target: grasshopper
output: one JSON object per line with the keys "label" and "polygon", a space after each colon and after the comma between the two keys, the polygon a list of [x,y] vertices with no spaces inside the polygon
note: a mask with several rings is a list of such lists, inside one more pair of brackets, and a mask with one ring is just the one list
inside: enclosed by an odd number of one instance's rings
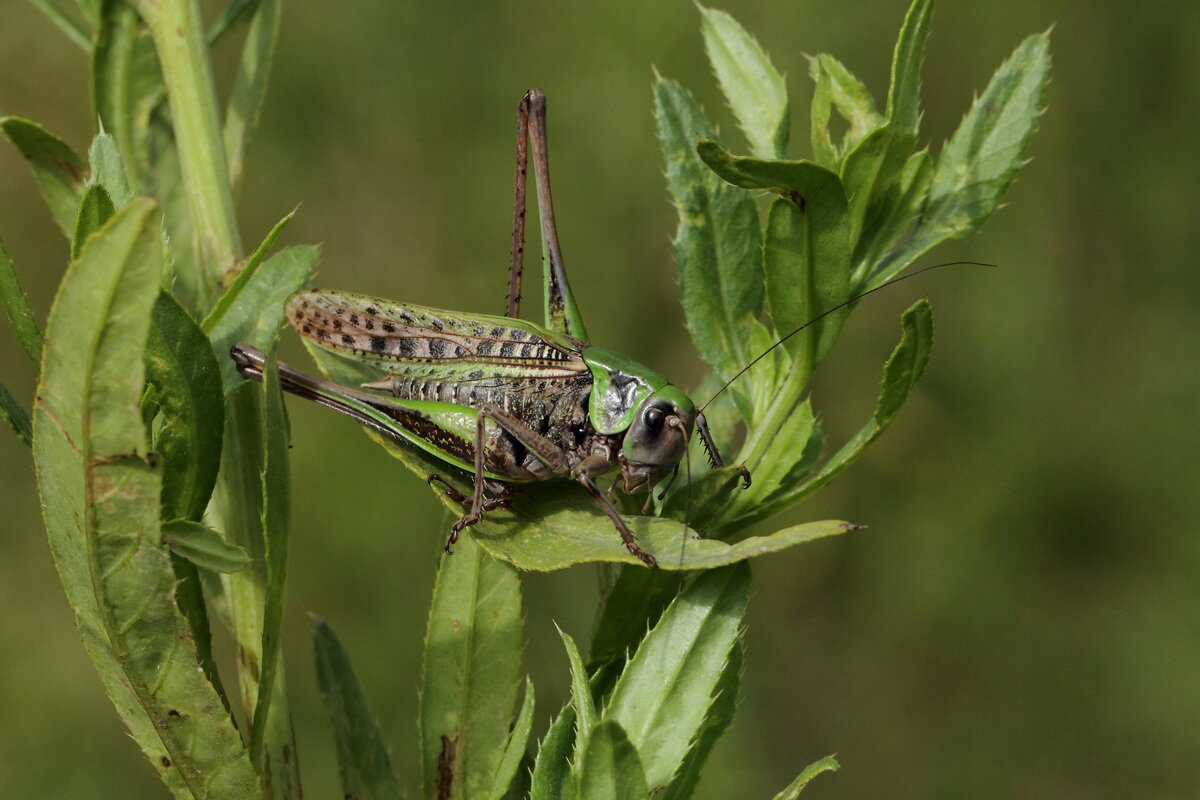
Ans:
{"label": "grasshopper", "polygon": [[[652,568],[656,559],[642,549],[613,504],[596,483],[596,477],[618,471],[614,485],[628,494],[648,493],[678,466],[697,431],[714,466],[723,465],[702,413],[688,395],[651,369],[619,353],[592,346],[567,280],[554,217],[548,166],[545,95],[535,88],[524,95],[518,109],[513,233],[506,315],[498,316],[446,311],[348,293],[313,289],[300,291],[287,300],[286,318],[299,335],[318,347],[382,370],[388,377],[355,389],[323,381],[279,363],[282,388],[340,411],[389,436],[401,439],[473,477],[473,495],[468,498],[438,474],[428,476],[467,510],[452,526],[444,547],[448,553],[463,529],[478,522],[487,511],[509,505],[513,485],[564,477],[580,483],[612,521],[629,552]],[[542,326],[519,318],[524,254],[526,175],[530,145],[533,158],[544,264],[545,322]],[[237,344],[231,354],[243,376],[261,379],[266,358],[250,345]],[[742,468],[746,486],[750,473]]]}

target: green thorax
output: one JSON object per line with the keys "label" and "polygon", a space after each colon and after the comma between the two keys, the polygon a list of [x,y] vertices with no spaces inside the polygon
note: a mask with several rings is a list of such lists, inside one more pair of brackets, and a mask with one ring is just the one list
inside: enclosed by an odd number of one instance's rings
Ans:
{"label": "green thorax", "polygon": [[589,401],[589,415],[592,426],[598,432],[604,434],[615,434],[628,429],[638,409],[647,397],[669,385],[667,379],[642,364],[616,352],[596,347],[588,347],[582,351],[582,358],[593,376],[593,385]]}

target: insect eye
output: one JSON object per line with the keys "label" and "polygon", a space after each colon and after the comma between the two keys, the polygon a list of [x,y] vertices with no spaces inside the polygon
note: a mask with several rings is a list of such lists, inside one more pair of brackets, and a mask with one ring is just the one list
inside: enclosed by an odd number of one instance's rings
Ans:
{"label": "insect eye", "polygon": [[643,421],[646,427],[651,433],[655,434],[659,433],[663,429],[666,415],[663,409],[651,406],[643,415]]}

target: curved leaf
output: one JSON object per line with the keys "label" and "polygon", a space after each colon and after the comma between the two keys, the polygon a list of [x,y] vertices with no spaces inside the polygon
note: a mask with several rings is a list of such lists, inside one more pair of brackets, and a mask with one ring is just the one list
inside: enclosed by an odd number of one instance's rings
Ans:
{"label": "curved leaf", "polygon": [[645,800],[649,795],[646,778],[638,753],[619,724],[611,720],[606,720],[597,726],[590,737],[577,769],[578,797],[582,800]]}
{"label": "curved leaf", "polygon": [[214,572],[227,573],[237,572],[249,564],[250,558],[243,548],[225,543],[217,532],[195,521],[184,519],[177,519],[163,524],[162,529],[163,541],[176,553],[197,566]]}
{"label": "curved leaf", "polygon": [[2,240],[0,240],[0,300],[4,305],[6,313],[22,347],[36,367],[40,367],[42,348],[42,333],[29,303],[28,298],[18,280],[13,262],[9,256]]}
{"label": "curved leaf", "polygon": [[347,653],[335,633],[325,620],[314,615],[313,641],[318,682],[332,727],[337,750],[340,775],[345,797],[366,800],[399,800],[404,796],[393,770],[389,753],[377,724],[371,714]]}
{"label": "curved leaf", "polygon": [[795,800],[812,779],[825,771],[836,771],[841,767],[833,756],[828,756],[806,767],[798,777],[787,787],[775,796],[774,800]]}
{"label": "curved leaf", "polygon": [[29,163],[42,195],[54,219],[68,238],[72,236],[84,185],[86,166],[82,159],[63,141],[35,122],[15,116],[0,118],[0,130]]}
{"label": "curved leaf", "polygon": [[121,209],[88,243],[65,277],[50,314],[42,379],[35,408],[35,462],[51,549],[86,647],[120,715],[160,775],[175,794],[182,797],[257,796],[261,788],[221,697],[205,675],[189,625],[175,603],[177,585],[168,548],[162,542],[159,522],[161,473],[148,459],[148,445],[141,417],[144,351],[161,272],[161,222],[152,202],[138,198]]}

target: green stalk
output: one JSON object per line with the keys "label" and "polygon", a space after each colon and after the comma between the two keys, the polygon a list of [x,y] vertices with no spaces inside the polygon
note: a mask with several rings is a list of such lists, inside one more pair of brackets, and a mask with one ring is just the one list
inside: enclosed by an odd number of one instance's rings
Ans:
{"label": "green stalk", "polygon": [[[243,250],[235,216],[220,115],[198,0],[132,0],[153,36],[168,93],[184,188],[196,238],[196,251],[201,273],[198,283],[201,307],[207,307],[219,292],[219,281],[242,260]],[[264,449],[261,424],[262,402],[257,391],[239,391],[228,398],[225,443],[220,476],[211,507],[229,542],[245,549],[255,559],[248,568],[221,577],[227,617],[238,645],[238,678],[246,717],[252,721],[258,706],[263,647],[263,615],[266,602],[266,569],[263,563],[262,476]],[[286,698],[283,694],[284,680],[281,668],[275,681],[262,750],[255,752],[255,765],[263,777],[264,797],[285,798],[300,797],[299,774]]]}
{"label": "green stalk", "polygon": [[134,5],[151,30],[168,91],[183,180],[196,235],[199,263],[207,267],[209,280],[199,282],[205,306],[215,295],[217,283],[242,257],[242,246],[237,226],[232,193],[229,183],[220,116],[200,9],[197,0],[134,0]]}

